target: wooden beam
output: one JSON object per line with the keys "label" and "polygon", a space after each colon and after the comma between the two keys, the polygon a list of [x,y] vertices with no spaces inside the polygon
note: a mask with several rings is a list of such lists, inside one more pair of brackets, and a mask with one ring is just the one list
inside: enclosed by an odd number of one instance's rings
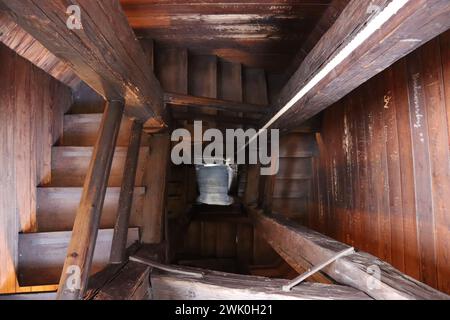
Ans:
{"label": "wooden beam", "polygon": [[213,98],[200,97],[187,95],[183,94],[173,93],[164,93],[164,99],[165,103],[170,104],[172,108],[183,106],[187,106],[197,108],[200,110],[209,110],[228,111],[250,113],[267,114],[268,110],[267,106],[252,104],[224,100]]}
{"label": "wooden beam", "polygon": [[23,29],[4,11],[0,11],[0,41],[23,58],[29,61],[53,77],[75,90],[81,82],[81,79],[75,74],[70,66],[62,61],[46,49],[46,48]]}
{"label": "wooden beam", "polygon": [[[413,279],[394,268],[389,264],[373,256],[363,252],[357,252],[340,259],[322,270],[326,274],[339,283],[359,289],[375,299],[433,299],[449,299],[450,297],[420,282]],[[296,224],[278,215],[267,216],[254,207],[247,207],[248,211],[256,227],[276,251],[281,250],[293,260],[305,260],[314,265],[319,264],[346,249],[351,247],[302,226]],[[378,279],[376,273],[379,269],[380,275]]]}
{"label": "wooden beam", "polygon": [[126,253],[127,233],[131,211],[135,186],[135,182],[142,132],[142,122],[134,121],[132,125],[131,134],[127,154],[124,170],[124,174],[120,194],[117,214],[117,218],[114,230],[114,234],[112,243],[110,259],[110,263],[121,263],[125,260]]}
{"label": "wooden beam", "polygon": [[244,125],[248,127],[256,127],[259,125],[259,121],[257,119],[245,118],[237,116],[223,115],[218,116],[206,114],[198,113],[186,112],[182,112],[172,111],[172,115],[174,120],[185,120],[194,121],[196,120],[208,122],[212,122],[220,120],[220,124],[239,125]]}
{"label": "wooden beam", "polygon": [[171,143],[169,134],[160,134],[150,137],[150,154],[145,174],[146,194],[144,200],[143,216],[142,243],[153,244],[161,243],[164,235],[164,223],[167,174],[168,165],[170,160],[170,149]]}
{"label": "wooden beam", "polygon": [[[363,83],[418,47],[446,30],[450,27],[450,3],[446,0],[352,0],[346,7],[333,25],[324,35],[308,55],[283,89],[274,107],[274,112],[264,122],[264,127],[279,128],[286,132],[315,115],[340,99]],[[394,14],[383,23],[383,17],[387,17],[390,13]]]}
{"label": "wooden beam", "polygon": [[[154,75],[142,49],[130,26],[118,0],[103,1],[77,0],[69,2],[61,1],[3,0],[0,1],[19,26],[20,26],[63,62],[69,64],[79,77],[107,100],[124,100],[126,104],[126,112],[129,116],[137,118],[143,122],[152,117],[159,117],[163,115],[163,94],[158,81]],[[66,23],[70,17],[67,13],[69,4],[78,6],[81,11],[81,29],[69,29]]]}
{"label": "wooden beam", "polygon": [[288,280],[276,279],[271,279],[262,277],[241,275],[210,271],[185,267],[186,270],[198,270],[202,272],[203,278],[196,278],[184,275],[154,271],[151,274],[151,284],[154,300],[161,300],[171,299],[180,300],[272,300],[365,300],[370,299],[367,295],[356,289],[344,286],[313,283],[303,283],[289,292],[282,292],[281,287],[289,282]]}
{"label": "wooden beam", "polygon": [[[113,158],[117,138],[121,122],[124,106],[122,101],[114,101],[107,104],[102,121],[98,137],[85,181],[82,196],[75,220],[72,235],[59,285],[58,294],[58,299],[81,299],[87,287],[87,283],[96,241],[100,219]],[[71,276],[74,271],[74,266],[79,270],[79,286],[72,287],[68,281],[73,281]]]}
{"label": "wooden beam", "polygon": [[90,300],[147,300],[150,287],[149,279],[150,269],[149,267],[139,263],[129,261],[119,270],[113,275],[109,281],[92,296],[89,297]]}

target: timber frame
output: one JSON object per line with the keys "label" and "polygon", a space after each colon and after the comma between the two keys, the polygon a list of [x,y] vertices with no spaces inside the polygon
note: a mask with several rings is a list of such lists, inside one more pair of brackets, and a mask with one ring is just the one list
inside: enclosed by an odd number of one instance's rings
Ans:
{"label": "timber frame", "polygon": [[[378,0],[374,1],[364,0],[352,0],[344,9],[339,17],[305,58],[288,82],[283,88],[273,108],[273,112],[260,124],[265,128],[279,128],[284,132],[291,130],[337,101],[369,79],[382,71],[424,43],[450,28],[450,3],[445,0],[428,0],[400,1]],[[380,26],[373,27],[373,34],[357,46],[353,46],[354,40],[364,32],[369,32],[368,27],[385,12],[392,8],[397,4],[403,4],[392,16]],[[351,49],[351,53],[342,59],[343,53]],[[327,69],[332,64],[333,68]]]}
{"label": "timber frame", "polygon": [[[114,299],[114,287],[111,283],[112,274],[122,281],[128,281],[126,270],[135,273],[141,282],[133,287],[142,297],[149,288],[139,285],[150,276],[155,298],[203,299],[207,298],[316,299],[449,299],[446,295],[409,277],[378,258],[361,251],[349,253],[350,246],[293,223],[273,212],[274,177],[260,177],[258,166],[248,166],[246,188],[243,198],[244,214],[221,213],[213,216],[189,210],[188,222],[176,231],[184,232],[191,221],[206,223],[217,220],[235,225],[253,225],[279,255],[298,272],[314,269],[308,276],[321,284],[302,283],[291,291],[290,281],[270,280],[254,276],[241,276],[187,268],[176,268],[169,263],[171,240],[167,235],[166,204],[168,179],[167,175],[171,142],[166,129],[172,120],[190,120],[203,119],[211,122],[219,118],[225,123],[250,127],[279,128],[285,133],[303,124],[302,130],[309,131],[316,125],[305,122],[422,44],[450,28],[450,2],[446,0],[391,1],[387,0],[351,0],[339,17],[308,54],[281,91],[276,102],[269,106],[164,91],[148,63],[146,54],[130,26],[118,0],[103,1],[75,0],[85,17],[82,30],[69,30],[65,24],[65,10],[60,1],[0,0],[7,13],[1,13],[0,20],[8,21],[9,29],[32,37],[42,45],[41,51],[53,57],[58,69],[70,68],[72,72],[62,81],[75,86],[77,81],[82,80],[105,99],[106,105],[82,194],[56,297],[60,299],[77,300],[102,295]],[[109,268],[97,277],[111,277],[97,288],[91,289],[88,282],[116,144],[123,115],[133,120],[125,167],[129,174],[122,182]],[[128,260],[127,239],[142,132],[153,128],[163,131],[151,136],[149,160],[145,178],[151,191],[144,201],[144,209],[150,213],[144,217],[146,228],[142,229],[141,241],[165,253],[153,254],[154,261],[141,257]],[[384,12],[394,4],[402,3],[391,16],[326,73],[322,73],[354,40]],[[381,275],[372,286],[373,277],[367,270],[377,265]],[[80,283],[74,286],[71,276],[75,272],[80,274]],[[236,114],[219,115],[221,111],[252,115],[248,119]],[[181,112],[185,106],[194,109],[195,113]],[[191,274],[196,272],[200,275],[197,280]],[[369,5],[378,9],[368,12]],[[321,268],[313,268],[326,262]],[[126,297],[134,295],[126,291]],[[349,254],[337,256],[344,251]]]}

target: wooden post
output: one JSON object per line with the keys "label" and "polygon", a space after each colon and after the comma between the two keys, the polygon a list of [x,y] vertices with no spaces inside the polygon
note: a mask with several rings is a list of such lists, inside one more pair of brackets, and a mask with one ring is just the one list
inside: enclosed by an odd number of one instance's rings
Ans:
{"label": "wooden post", "polygon": [[159,134],[151,137],[150,146],[150,155],[144,179],[146,184],[146,193],[144,201],[143,216],[142,243],[153,244],[161,243],[163,239],[163,230],[166,194],[166,178],[171,142],[168,134]]}
{"label": "wooden post", "polygon": [[110,263],[117,264],[123,262],[125,258],[127,237],[128,228],[133,198],[133,193],[135,185],[135,180],[138,162],[143,124],[138,121],[134,121],[132,127],[125,165],[123,180],[120,193],[117,217],[111,249],[110,259]]}
{"label": "wooden post", "polygon": [[110,101],[106,106],[102,120],[98,138],[93,153],[91,161],[85,181],[82,195],[75,220],[71,238],[59,285],[57,298],[61,300],[72,300],[81,299],[86,289],[94,251],[102,209],[111,168],[117,138],[120,126],[124,108],[124,103],[121,101]]}

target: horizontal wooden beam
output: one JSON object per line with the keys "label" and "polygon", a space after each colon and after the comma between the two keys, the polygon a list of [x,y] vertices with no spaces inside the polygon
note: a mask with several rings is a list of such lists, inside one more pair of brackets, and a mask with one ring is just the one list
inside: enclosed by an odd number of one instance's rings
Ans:
{"label": "horizontal wooden beam", "polygon": [[263,127],[279,128],[285,131],[289,130],[320,112],[340,99],[363,83],[418,47],[446,30],[450,27],[450,1],[443,0],[352,0],[346,7],[333,25],[323,36],[307,56],[283,89],[277,101],[273,107],[273,113],[262,122]]}
{"label": "horizontal wooden beam", "polygon": [[[322,270],[327,275],[339,283],[359,289],[375,299],[418,299],[422,300],[435,299],[450,299],[450,297],[404,274],[387,263],[365,252],[357,252],[351,255],[341,258]],[[343,250],[350,248],[349,246],[302,226],[296,224],[278,215],[267,216],[260,210],[253,207],[247,207],[248,212],[251,217],[256,228],[276,251],[281,252],[294,261],[305,260],[314,265],[320,264]]]}
{"label": "horizontal wooden beam", "polygon": [[173,107],[186,106],[197,108],[200,110],[208,110],[229,111],[247,113],[267,114],[268,110],[268,107],[263,105],[258,105],[218,99],[213,98],[199,97],[189,95],[174,93],[164,93],[164,99],[165,103],[169,104]]}
{"label": "horizontal wooden beam", "polygon": [[211,122],[220,122],[220,124],[237,125],[244,126],[242,125],[256,127],[259,125],[259,120],[245,117],[234,116],[224,115],[219,115],[221,116],[215,115],[205,114],[199,113],[172,111],[172,116],[174,120],[202,121]]}
{"label": "horizontal wooden beam", "polygon": [[[63,1],[5,0],[0,0],[15,22],[63,62],[68,64],[79,77],[107,100],[124,100],[126,104],[126,112],[130,117],[137,118],[143,122],[152,117],[159,117],[163,115],[164,106],[162,90],[140,45],[130,26],[118,0],[100,1],[83,0]],[[81,28],[69,28],[67,24],[72,13],[67,13],[69,5],[76,5],[80,10],[80,16]]]}
{"label": "horizontal wooden beam", "polygon": [[281,287],[289,282],[288,280],[276,279],[272,279],[255,276],[248,276],[195,269],[186,267],[186,270],[197,270],[202,271],[203,278],[196,278],[184,275],[154,271],[151,273],[151,284],[154,300],[161,300],[171,299],[180,300],[288,300],[365,300],[370,299],[367,295],[356,289],[344,286],[313,283],[303,283],[289,292],[282,292]]}
{"label": "horizontal wooden beam", "polygon": [[93,295],[88,297],[89,300],[145,300],[148,298],[149,288],[149,278],[150,268],[142,264],[130,261],[129,261],[110,277],[112,278],[106,283],[100,288]]}

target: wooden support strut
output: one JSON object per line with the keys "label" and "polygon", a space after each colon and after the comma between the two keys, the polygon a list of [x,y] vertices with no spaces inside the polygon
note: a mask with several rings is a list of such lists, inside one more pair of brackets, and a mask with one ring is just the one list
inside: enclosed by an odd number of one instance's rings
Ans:
{"label": "wooden support strut", "polygon": [[[323,272],[338,283],[350,286],[362,291],[373,298],[382,300],[415,299],[424,300],[422,299],[449,300],[449,296],[422,283],[404,274],[387,263],[365,252],[359,251],[337,260],[323,269]],[[284,254],[290,258],[288,262],[293,261],[306,260],[312,264],[317,264],[324,260],[334,257],[342,251],[350,248],[349,246],[291,221],[277,214],[265,215],[260,209],[247,206],[247,211],[257,229],[275,250],[282,250]],[[374,267],[379,273],[379,278],[371,271]]]}
{"label": "wooden support strut", "polygon": [[117,138],[120,126],[124,108],[124,101],[112,101],[107,103],[102,120],[98,138],[94,148],[93,154],[85,181],[82,196],[75,220],[70,243],[68,249],[59,285],[57,298],[61,300],[74,300],[81,299],[86,289],[94,252],[100,219],[112,163]]}
{"label": "wooden support strut", "polygon": [[110,263],[116,264],[124,262],[125,256],[129,221],[132,205],[136,174],[138,163],[139,153],[143,127],[142,123],[138,121],[134,121],[132,126],[131,133],[124,170],[124,175],[120,193],[117,218],[115,226],[111,249],[110,259]]}

